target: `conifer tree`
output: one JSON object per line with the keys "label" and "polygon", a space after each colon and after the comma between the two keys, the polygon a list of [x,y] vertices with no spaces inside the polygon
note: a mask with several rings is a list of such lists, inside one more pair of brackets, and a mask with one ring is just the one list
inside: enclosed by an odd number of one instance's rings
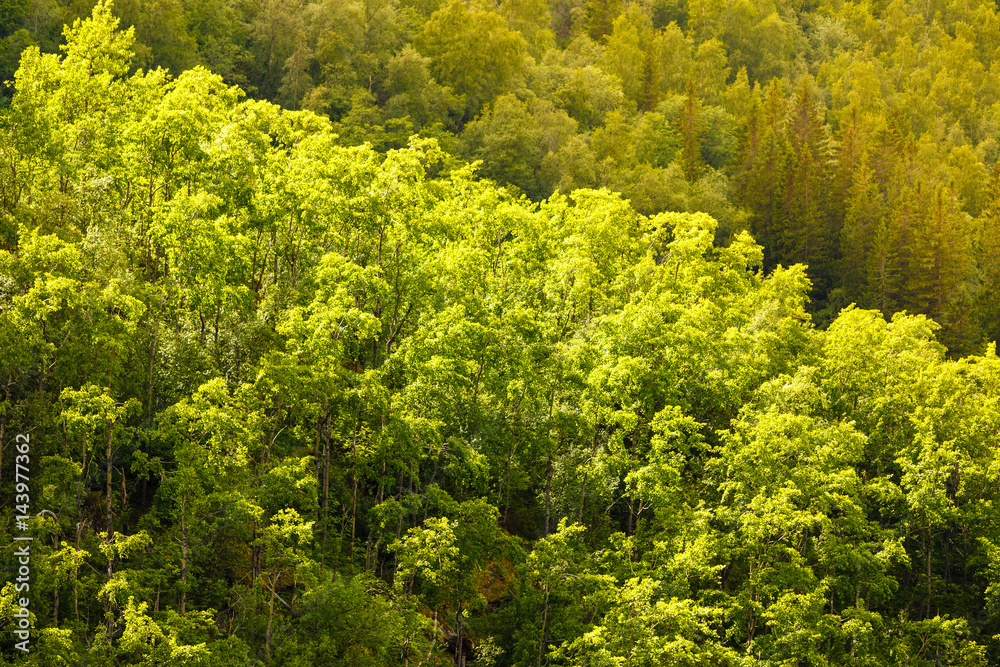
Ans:
{"label": "conifer tree", "polygon": [[[762,132],[761,109],[761,103],[758,91],[754,90],[750,95],[745,118],[740,130],[735,169],[735,176],[738,183],[745,186],[753,170],[753,165],[759,151]],[[745,187],[740,189],[745,192]]]}
{"label": "conifer tree", "polygon": [[615,20],[622,12],[622,0],[588,0],[586,5],[588,18],[587,29],[590,37],[596,41],[600,41],[605,36],[611,33]]}
{"label": "conifer tree", "polygon": [[916,300],[927,304],[926,313],[942,325],[941,339],[952,353],[971,353],[970,345],[977,337],[971,315],[974,268],[966,214],[960,208],[958,200],[952,187],[940,185],[936,189],[928,216],[924,218],[928,227],[921,235],[923,243],[921,251],[925,276],[911,275],[908,283],[913,291],[919,293]]}
{"label": "conifer tree", "polygon": [[736,188],[739,203],[751,213],[750,225],[752,234],[764,248],[764,268],[772,268],[784,259],[778,251],[779,232],[783,225],[784,213],[781,204],[781,180],[777,177],[784,172],[787,153],[782,134],[783,130],[785,106],[778,83],[774,82],[769,86],[762,103],[756,93],[752,97],[742,133],[740,150],[737,162]]}
{"label": "conifer tree", "polygon": [[921,256],[920,231],[924,225],[921,219],[930,206],[924,184],[918,181],[914,186],[903,186],[885,226],[880,227],[876,244],[876,249],[871,258],[874,275],[869,277],[869,285],[876,295],[870,303],[888,317],[897,310],[927,313],[927,303],[918,303],[917,290],[908,289],[908,279],[920,270],[925,277],[927,268]]}
{"label": "conifer tree", "polygon": [[808,83],[804,81],[790,109],[786,130],[787,144],[789,152],[784,181],[785,188],[783,202],[785,225],[780,234],[781,257],[788,263],[806,263],[809,267],[809,273],[816,291],[823,294],[831,284],[837,230],[833,228],[833,219],[829,214],[827,197],[831,181],[824,126]]}
{"label": "conifer tree", "polygon": [[642,76],[638,102],[640,111],[647,112],[654,110],[658,102],[659,83],[656,70],[654,66],[654,61],[651,45],[647,45],[643,55]]}
{"label": "conifer tree", "polygon": [[695,90],[694,81],[689,79],[686,90],[686,97],[678,117],[681,139],[681,153],[680,157],[682,170],[687,181],[692,183],[698,179],[704,169],[704,163],[700,153],[700,135],[703,129],[703,121],[701,117],[701,103]]}
{"label": "conifer tree", "polygon": [[977,221],[975,257],[978,268],[980,284],[975,305],[976,317],[987,339],[994,341],[1000,340],[1000,162],[994,166],[989,188],[988,203]]}
{"label": "conifer tree", "polygon": [[863,157],[853,176],[854,180],[847,193],[846,210],[840,237],[841,268],[840,275],[840,286],[844,289],[848,300],[868,306],[865,297],[868,280],[868,276],[865,268],[875,247],[876,237],[884,221],[885,213],[883,197],[874,181],[872,171],[868,165],[867,157]]}
{"label": "conifer tree", "polygon": [[867,275],[864,303],[887,316],[896,310],[897,299],[896,291],[900,274],[897,262],[896,242],[897,230],[894,219],[884,218],[875,226],[872,250],[866,263]]}

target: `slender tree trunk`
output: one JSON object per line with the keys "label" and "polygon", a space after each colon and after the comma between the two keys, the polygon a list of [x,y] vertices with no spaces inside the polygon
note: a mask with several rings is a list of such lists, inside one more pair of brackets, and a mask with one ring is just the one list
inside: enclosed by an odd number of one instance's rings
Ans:
{"label": "slender tree trunk", "polygon": [[323,416],[322,415],[317,418],[315,441],[314,448],[315,478],[316,487],[319,493],[322,488],[322,464],[321,449],[322,427]]}
{"label": "slender tree trunk", "polygon": [[3,448],[6,430],[6,425],[8,417],[8,412],[11,405],[11,387],[13,382],[12,373],[9,373],[7,382],[5,386],[5,401],[7,405],[2,413],[0,413],[0,489],[2,489],[2,472]]}
{"label": "slender tree trunk", "polygon": [[7,409],[9,409],[9,400],[6,407],[6,408],[2,414],[0,414],[0,489],[2,489],[2,474],[3,446],[5,435],[7,416]]}
{"label": "slender tree trunk", "polygon": [[111,420],[107,420],[106,425],[107,430],[106,445],[106,524],[108,538],[110,542],[114,541],[112,498],[113,447],[113,424]]}
{"label": "slender tree trunk", "polygon": [[456,625],[457,629],[455,662],[457,667],[464,667],[465,663],[465,657],[463,648],[464,632],[461,616],[461,604],[459,604],[456,613]]}
{"label": "slender tree trunk", "polygon": [[[381,540],[381,535],[376,543],[374,537],[375,531],[370,529],[368,536],[366,550],[366,570],[370,570],[374,571],[378,556],[378,550]],[[375,505],[381,504],[383,500],[384,486],[384,478],[386,470],[386,463],[383,459],[378,489],[375,500]],[[374,555],[372,547],[374,541]],[[375,560],[372,560],[373,556]]]}
{"label": "slender tree trunk", "polygon": [[930,523],[926,516],[926,511],[924,509],[925,535],[926,571],[926,593],[925,618],[930,618],[931,600],[931,577],[932,543]]}
{"label": "slender tree trunk", "polygon": [[428,653],[426,662],[430,662],[436,643],[438,632],[438,611],[436,608],[433,615],[433,621],[434,625],[433,630],[432,639]]}
{"label": "slender tree trunk", "polygon": [[584,470],[581,488],[579,506],[579,516],[578,521],[582,524],[582,519],[584,507],[585,494],[586,486],[590,465],[596,455],[597,443],[597,433],[596,429],[592,441],[592,450],[591,455]]}
{"label": "slender tree trunk", "polygon": [[158,344],[158,338],[160,327],[160,314],[158,311],[156,326],[150,357],[148,372],[147,397],[147,412],[149,424],[153,423],[153,389],[154,365]]}
{"label": "slender tree trunk", "polygon": [[349,545],[349,556],[352,569],[354,564],[354,546],[356,531],[356,514],[358,491],[358,475],[357,422],[361,407],[360,402],[354,413],[354,425],[352,437],[352,451],[353,459],[352,484],[353,488],[352,493],[351,524],[351,539]]}
{"label": "slender tree trunk", "polygon": [[[61,578],[60,576],[54,587],[53,611],[54,617],[54,627],[58,627],[59,623],[60,588]],[[59,552],[59,535],[57,532],[54,538],[54,551]]]}
{"label": "slender tree trunk", "polygon": [[549,629],[548,624],[548,617],[550,609],[549,600],[549,593],[547,590],[546,594],[544,610],[543,614],[542,635],[539,646],[538,661],[538,665],[541,666],[543,662],[548,639],[548,633]]}
{"label": "slender tree trunk", "polygon": [[188,537],[186,507],[187,494],[182,495],[181,522],[181,545],[182,551],[181,555],[182,559],[181,570],[182,587],[180,605],[180,614],[184,615],[186,611],[186,595],[188,588]]}
{"label": "slender tree trunk", "polygon": [[274,610],[275,593],[277,577],[277,572],[274,576],[274,581],[271,582],[271,592],[269,604],[269,611],[265,637],[265,653],[268,661],[271,659],[271,647],[272,625]]}
{"label": "slender tree trunk", "polygon": [[[106,542],[110,545],[115,544],[115,537],[113,523],[112,498],[113,445],[113,422],[109,418],[106,422],[107,433],[106,441]],[[113,579],[115,557],[113,551],[108,556],[106,575],[108,583]],[[108,636],[113,635],[114,623],[113,618],[109,617],[107,623]],[[105,603],[105,614],[111,611],[111,604],[110,599]]]}
{"label": "slender tree trunk", "polygon": [[587,480],[589,469],[589,467],[584,469],[584,470],[581,486],[578,514],[578,522],[582,524],[582,517],[584,508],[585,492]]}
{"label": "slender tree trunk", "polygon": [[260,556],[261,558],[261,547],[258,542],[259,533],[257,524],[254,522],[252,531],[251,564],[251,585],[261,576]]}
{"label": "slender tree trunk", "polygon": [[323,458],[322,499],[322,516],[323,520],[322,535],[322,542],[325,548],[327,543],[328,531],[329,499],[330,471],[330,466],[331,450],[329,433],[324,429]]}
{"label": "slender tree trunk", "polygon": [[[76,621],[79,622],[80,618],[78,603],[79,599],[78,591],[79,579],[79,572],[78,567],[74,569],[74,581],[73,585],[74,599],[74,612]],[[83,526],[82,518],[77,524],[76,529],[76,552],[80,551]]]}
{"label": "slender tree trunk", "polygon": [[[508,486],[512,464],[516,449],[516,440],[512,439],[510,449],[508,455],[503,479],[498,487],[497,506],[499,509],[503,496],[504,488]],[[510,503],[508,501],[503,504],[504,507],[503,522],[506,526],[508,512]]]}
{"label": "slender tree trunk", "polygon": [[547,474],[545,490],[545,517],[543,537],[547,537],[550,532],[551,489],[551,484],[553,473],[553,463],[551,455],[547,458]]}
{"label": "slender tree trunk", "polygon": [[[638,501],[638,509],[636,509],[636,499],[637,483],[634,478],[630,485],[631,496],[629,501],[628,536],[632,536],[635,530],[638,526],[638,520],[640,515],[644,508],[641,499]],[[638,554],[638,546],[635,546],[634,554]]]}

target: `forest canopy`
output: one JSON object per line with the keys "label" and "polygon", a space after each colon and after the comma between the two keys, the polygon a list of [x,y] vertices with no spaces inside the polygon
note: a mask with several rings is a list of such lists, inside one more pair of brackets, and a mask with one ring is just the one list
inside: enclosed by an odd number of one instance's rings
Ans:
{"label": "forest canopy", "polygon": [[[994,4],[824,4],[543,2],[225,2],[209,0],[62,4],[54,0],[0,2],[8,102],[0,117],[0,542],[0,665],[482,665],[983,666],[1000,662],[1000,521],[997,514],[1000,431],[1000,360],[997,355],[1000,198],[994,119],[1000,25]],[[14,539],[31,535],[31,652],[17,650]],[[14,465],[30,460],[30,528],[17,528],[23,506]]]}
{"label": "forest canopy", "polygon": [[[811,0],[807,2],[681,0],[371,0],[118,0],[111,12],[135,35],[128,73],[162,67],[173,76],[201,65],[250,97],[330,118],[341,145],[371,144],[379,153],[406,147],[412,134],[437,139],[442,150],[461,161],[480,161],[479,174],[538,203],[556,192],[606,188],[619,193],[643,216],[664,212],[706,212],[719,221],[718,242],[747,229],[764,248],[764,270],[803,262],[812,285],[808,310],[824,329],[844,306],[925,314],[943,326],[938,336],[954,355],[981,353],[986,342],[1000,339],[1000,238],[997,134],[1000,130],[1000,15],[994,2]],[[11,99],[15,72],[26,46],[57,54],[65,44],[62,26],[90,14],[93,0],[5,0],[0,8],[0,104]]]}

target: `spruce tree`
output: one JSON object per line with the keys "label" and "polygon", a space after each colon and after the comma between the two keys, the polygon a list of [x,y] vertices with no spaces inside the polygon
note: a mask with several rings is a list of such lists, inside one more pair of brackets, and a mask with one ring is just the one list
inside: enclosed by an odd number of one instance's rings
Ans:
{"label": "spruce tree", "polygon": [[975,312],[976,318],[987,340],[996,341],[1000,340],[1000,162],[994,166],[989,189],[988,202],[976,223],[975,238],[975,255],[980,282],[975,304]]}
{"label": "spruce tree", "polygon": [[910,281],[925,284],[927,292],[923,297],[928,303],[927,313],[943,326],[940,340],[947,345],[952,353],[968,353],[979,337],[971,315],[973,292],[974,267],[967,214],[962,211],[953,186],[940,185],[936,188],[925,235],[925,264],[929,269],[926,281]]}
{"label": "spruce tree", "polygon": [[703,122],[701,116],[701,103],[696,93],[693,80],[689,79],[686,90],[686,97],[678,118],[678,124],[681,136],[681,165],[685,178],[692,183],[698,179],[704,169],[704,162],[701,156],[699,138],[703,128]]}
{"label": "spruce tree", "polygon": [[597,42],[612,32],[615,19],[622,13],[623,5],[621,0],[590,0],[586,3],[587,15],[587,27],[590,37]]}
{"label": "spruce tree", "polygon": [[764,249],[764,265],[768,270],[784,260],[778,251],[778,233],[783,223],[783,211],[781,207],[781,180],[775,176],[783,173],[787,154],[782,134],[784,114],[784,101],[777,83],[772,83],[762,104],[757,94],[753,95],[741,135],[740,146],[737,162],[736,189],[738,203],[749,211],[751,232]]}
{"label": "spruce tree", "polygon": [[834,229],[828,210],[828,190],[832,183],[825,131],[818,107],[807,82],[803,82],[790,111],[786,128],[787,143],[789,152],[784,181],[785,188],[783,202],[785,225],[780,234],[781,255],[789,263],[806,263],[816,291],[822,294],[830,287],[833,276],[832,266],[838,230]]}
{"label": "spruce tree", "polygon": [[652,45],[647,45],[643,55],[643,66],[638,103],[640,111],[647,112],[654,110],[658,102],[659,83],[652,52]]}
{"label": "spruce tree", "polygon": [[840,234],[840,285],[844,290],[848,299],[867,307],[865,295],[869,277],[865,269],[875,247],[876,237],[885,218],[885,213],[883,197],[876,184],[867,157],[863,157],[854,174],[852,183],[846,197],[845,214]]}

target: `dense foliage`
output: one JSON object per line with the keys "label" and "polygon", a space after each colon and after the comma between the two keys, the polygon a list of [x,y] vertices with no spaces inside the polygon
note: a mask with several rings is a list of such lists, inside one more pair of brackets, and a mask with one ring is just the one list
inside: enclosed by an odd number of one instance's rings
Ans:
{"label": "dense foliage", "polygon": [[[479,173],[541,202],[553,193],[604,187],[623,194],[638,213],[706,212],[719,221],[718,241],[746,228],[764,248],[764,269],[803,262],[812,284],[808,309],[822,328],[850,302],[891,315],[901,311],[926,314],[943,326],[939,338],[956,354],[981,353],[983,342],[1000,338],[1000,187],[992,171],[1000,149],[1000,11],[987,0],[812,0],[798,3],[781,0],[286,0],[118,0],[114,12],[137,36],[129,69],[163,67],[175,75],[200,64],[255,98],[328,116],[345,146],[369,142],[377,151],[405,148],[412,133],[437,139],[445,153],[483,162]],[[89,13],[94,0],[0,0],[0,81],[13,78],[23,48],[35,44],[46,54],[59,51],[62,25]]]}
{"label": "dense foliage", "polygon": [[[14,434],[31,433],[33,652],[14,650],[12,585],[0,594],[0,664],[41,665],[664,665],[984,665],[1000,662],[999,367],[995,339],[1000,186],[989,181],[996,17],[987,5],[770,7],[746,2],[615,6],[613,0],[545,5],[279,3],[122,3],[137,28],[122,30],[105,0],[66,31],[59,55],[30,45],[22,54],[0,127],[0,537],[5,582],[12,581]],[[8,10],[6,45],[56,44],[48,26],[60,6],[40,0]],[[332,118],[247,97],[196,61],[288,106],[311,106]],[[485,159],[480,171],[515,188],[484,180],[451,153]],[[809,297],[822,299],[816,329]]]}

